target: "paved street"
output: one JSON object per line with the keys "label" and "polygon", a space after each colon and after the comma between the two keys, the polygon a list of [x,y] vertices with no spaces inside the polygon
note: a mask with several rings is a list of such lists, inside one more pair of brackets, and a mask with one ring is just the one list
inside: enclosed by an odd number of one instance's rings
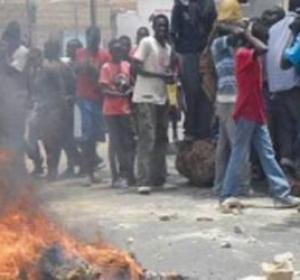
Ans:
{"label": "paved street", "polygon": [[43,200],[43,205],[56,220],[76,235],[89,241],[101,237],[118,246],[135,254],[138,260],[148,269],[167,272],[174,271],[203,280],[235,280],[251,275],[260,275],[260,262],[271,261],[274,255],[279,253],[292,252],[295,256],[296,268],[300,269],[300,215],[294,210],[273,210],[271,199],[262,197],[247,200],[252,206],[238,215],[225,215],[218,212],[216,199],[212,198],[209,190],[203,190],[187,186],[186,181],[182,178],[172,168],[166,190],[147,196],[140,196],[133,190],[114,190],[109,187],[109,171],[105,170],[101,172],[103,181],[100,185],[90,188],[80,187],[80,180],[74,180],[64,181],[49,185],[40,182],[37,187],[39,195]]}

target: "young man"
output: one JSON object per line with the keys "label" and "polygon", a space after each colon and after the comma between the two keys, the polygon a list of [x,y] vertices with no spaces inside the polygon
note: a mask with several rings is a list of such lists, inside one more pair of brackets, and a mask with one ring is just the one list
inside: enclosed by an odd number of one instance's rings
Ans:
{"label": "young man", "polygon": [[136,115],[138,123],[138,138],[139,184],[145,187],[150,191],[152,186],[162,186],[166,180],[166,155],[168,139],[167,135],[168,121],[168,109],[167,102],[166,83],[174,76],[170,74],[171,56],[171,47],[168,42],[169,28],[169,22],[167,17],[161,14],[154,17],[153,23],[154,35],[143,39],[140,44],[134,56],[135,62],[135,67],[138,74],[133,96],[133,102],[136,106]]}
{"label": "young man", "polygon": [[[218,194],[222,187],[226,170],[230,156],[230,153],[234,143],[234,139],[235,125],[232,116],[237,94],[237,88],[236,79],[234,71],[234,50],[233,46],[238,32],[243,32],[243,29],[236,26],[224,24],[220,23],[217,27],[220,36],[214,40],[211,50],[217,74],[218,81],[218,85],[216,109],[219,120],[219,135],[217,147],[216,158],[215,172],[214,193]],[[243,185],[249,181],[250,169],[248,165],[244,172]]]}
{"label": "young man", "polygon": [[135,150],[134,137],[131,120],[130,95],[130,65],[127,61],[123,60],[123,51],[121,42],[118,40],[112,40],[109,45],[110,53],[112,57],[112,62],[105,63],[102,68],[99,80],[102,88],[102,94],[104,94],[103,113],[105,117],[108,128],[111,148],[115,154],[117,159],[117,173],[115,176],[112,169],[112,187],[123,188],[133,185],[135,180],[134,173],[134,164]]}
{"label": "young man", "polygon": [[262,68],[259,56],[267,52],[267,48],[264,44],[268,39],[268,32],[264,25],[258,22],[254,22],[251,26],[249,31],[243,34],[242,38],[244,47],[241,47],[236,50],[236,76],[237,80],[238,96],[235,108],[234,117],[236,124],[235,140],[221,193],[221,202],[226,204],[226,199],[237,196],[240,185],[241,171],[243,170],[252,143],[258,155],[269,184],[270,191],[275,201],[286,207],[297,207],[300,203],[300,199],[291,196],[291,189],[286,177],[275,159],[275,155],[266,123],[266,114],[263,99],[263,85]]}
{"label": "young man", "polygon": [[80,49],[77,53],[78,73],[76,90],[77,96],[77,106],[75,112],[79,112],[79,116],[75,118],[75,135],[82,145],[82,154],[84,163],[84,167],[87,177],[87,181],[82,185],[87,186],[97,182],[94,175],[94,170],[96,162],[96,145],[97,141],[104,141],[105,136],[104,134],[103,119],[101,109],[101,98],[98,81],[99,73],[103,64],[111,60],[109,53],[102,49],[99,49],[101,39],[99,27],[92,26],[87,29],[86,34],[87,48]]}
{"label": "young man", "polygon": [[200,74],[199,65],[200,57],[207,44],[208,39],[213,27],[213,24],[217,16],[214,0],[176,0],[172,12],[172,24],[171,35],[176,51],[179,55],[179,59],[182,85],[186,100],[187,108],[185,123],[185,134],[187,140],[204,139],[210,136],[210,132],[211,122],[213,114],[212,105],[202,88],[202,78]]}

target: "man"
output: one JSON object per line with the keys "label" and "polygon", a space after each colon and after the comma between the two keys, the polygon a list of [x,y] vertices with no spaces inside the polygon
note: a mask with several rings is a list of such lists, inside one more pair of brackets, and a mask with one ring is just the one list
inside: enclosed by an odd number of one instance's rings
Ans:
{"label": "man", "polygon": [[263,86],[262,65],[259,56],[265,54],[268,50],[265,44],[268,39],[268,30],[261,22],[257,21],[252,24],[251,28],[241,35],[241,41],[235,53],[236,61],[236,74],[238,95],[233,116],[236,123],[235,138],[230,160],[227,168],[223,186],[220,197],[221,206],[226,207],[229,203],[228,199],[238,196],[238,191],[240,184],[241,172],[244,168],[252,144],[258,155],[269,185],[270,192],[276,204],[285,207],[297,207],[300,203],[300,199],[291,195],[291,188],[287,179],[276,160],[274,151],[266,122],[267,118],[265,108],[263,94]]}
{"label": "man", "polygon": [[150,36],[142,40],[134,56],[135,62],[135,67],[138,74],[133,96],[133,102],[136,106],[136,115],[138,123],[138,138],[139,184],[149,191],[151,191],[151,187],[155,187],[162,186],[166,180],[166,154],[168,138],[167,136],[168,120],[168,110],[167,103],[166,82],[173,78],[170,73],[171,57],[171,47],[168,42],[169,26],[169,22],[166,16],[159,14],[153,18],[153,24],[154,36]]}
{"label": "man", "polygon": [[278,146],[280,159],[280,163],[284,170],[290,175],[295,171],[295,153],[293,148],[295,143],[296,137],[299,131],[300,125],[300,113],[299,109],[300,103],[300,78],[294,67],[286,70],[281,68],[281,58],[284,50],[288,44],[289,39],[291,36],[290,24],[294,21],[296,15],[295,11],[300,7],[300,0],[290,0],[289,5],[289,13],[281,20],[271,27],[270,31],[269,46],[269,50],[266,58],[267,74],[269,90],[273,98],[271,105],[271,115],[274,127],[273,128],[276,142]]}
{"label": "man", "polygon": [[214,2],[213,0],[176,0],[172,12],[172,27],[171,32],[172,38],[176,51],[179,55],[179,58],[182,84],[185,95],[187,106],[185,129],[186,139],[202,139],[208,137],[210,133],[210,129],[212,113],[212,106],[209,101],[202,88],[202,79],[199,72],[199,64],[200,56],[207,44],[207,41],[217,15]]}
{"label": "man", "polygon": [[98,82],[99,73],[101,68],[104,63],[110,61],[110,56],[107,51],[99,48],[101,40],[100,30],[97,26],[92,26],[87,29],[86,34],[87,48],[80,49],[77,53],[78,73],[76,90],[77,100],[77,118],[75,115],[75,137],[81,142],[83,155],[84,167],[87,177],[83,185],[86,186],[90,186],[97,181],[94,175],[94,170],[96,163],[96,145],[97,141],[104,141],[105,139],[102,114],[101,109],[101,97]]}

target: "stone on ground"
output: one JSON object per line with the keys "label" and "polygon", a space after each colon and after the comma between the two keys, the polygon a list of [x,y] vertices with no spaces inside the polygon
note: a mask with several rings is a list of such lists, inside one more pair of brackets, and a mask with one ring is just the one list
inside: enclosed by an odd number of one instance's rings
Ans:
{"label": "stone on ground", "polygon": [[214,177],[215,155],[215,144],[208,140],[200,140],[193,143],[184,143],[180,144],[179,151],[176,162],[176,167],[180,174],[187,178],[193,185],[200,186],[212,184]]}

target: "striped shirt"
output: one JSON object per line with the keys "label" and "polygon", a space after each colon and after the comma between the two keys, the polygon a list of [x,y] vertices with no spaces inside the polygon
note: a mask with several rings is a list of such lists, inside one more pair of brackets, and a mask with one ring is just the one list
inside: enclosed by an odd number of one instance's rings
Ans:
{"label": "striped shirt", "polygon": [[233,48],[228,45],[228,36],[224,36],[218,38],[214,40],[211,50],[217,74],[218,82],[218,86],[217,101],[223,103],[234,103],[236,100],[237,85],[236,80],[234,68],[234,53]]}

